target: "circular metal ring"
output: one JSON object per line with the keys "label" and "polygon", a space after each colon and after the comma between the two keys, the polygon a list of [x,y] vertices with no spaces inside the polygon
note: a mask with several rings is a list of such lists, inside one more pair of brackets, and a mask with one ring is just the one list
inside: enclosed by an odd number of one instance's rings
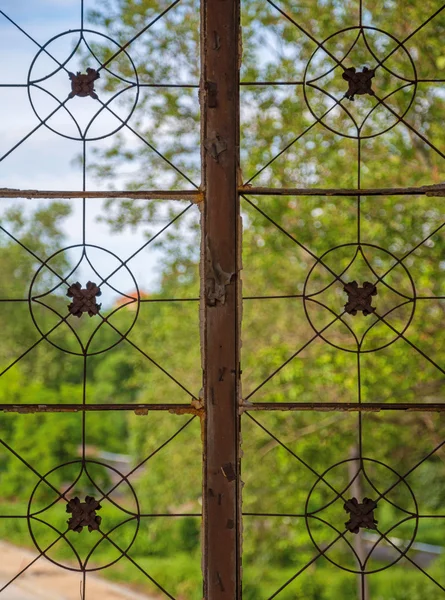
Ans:
{"label": "circular metal ring", "polygon": [[[303,78],[303,92],[306,104],[313,117],[327,129],[333,133],[350,139],[366,139],[378,136],[389,131],[394,127],[406,116],[414,101],[417,90],[417,73],[414,61],[406,46],[391,33],[372,26],[351,26],[338,31],[327,37],[313,52],[306,65]],[[314,85],[314,81],[319,81],[324,77],[331,74],[338,68],[344,68],[343,62],[350,54],[361,37],[364,39],[365,45],[372,58],[377,64],[376,69],[381,68],[394,78],[400,80],[405,83],[399,88],[386,94],[383,100],[377,100],[377,104],[370,109],[359,125],[350,111],[342,103],[342,99],[338,100],[327,90],[318,85]],[[396,42],[403,51],[412,71],[412,79],[400,75],[380,61],[370,45],[365,32],[376,32]],[[385,125],[382,129],[366,135],[362,135],[363,128],[373,112],[380,106],[384,107],[383,103],[385,99],[410,86],[414,86],[410,99],[400,116],[394,117],[394,122],[388,126]],[[328,69],[322,74],[315,77],[309,77],[310,66],[316,61],[316,53],[327,52],[324,47],[330,40],[349,31],[359,31],[353,43],[345,52],[343,58],[339,59],[336,65]],[[357,134],[348,133],[327,123],[325,119],[335,105],[343,109],[352,122]],[[322,115],[318,114],[311,103],[308,92],[308,88],[316,90],[336,101],[331,109],[326,110]]]}
{"label": "circular metal ring", "polygon": [[[309,323],[317,336],[335,348],[343,351],[355,353],[359,352],[364,353],[373,352],[384,349],[402,337],[411,324],[414,317],[416,306],[416,289],[414,281],[405,264],[391,252],[375,244],[365,243],[354,243],[350,242],[331,248],[318,257],[310,269],[305,279],[303,290],[303,300],[304,310]],[[341,278],[353,264],[359,254],[361,254],[372,275],[376,277],[379,290],[387,288],[404,299],[403,302],[389,310],[366,330],[359,340],[352,330],[356,348],[347,347],[331,340],[328,333],[332,326],[318,327],[310,313],[310,306],[316,304],[336,316],[338,321],[351,331],[351,327],[343,318],[344,313],[339,315],[337,310],[326,305],[320,298],[316,301],[316,296],[320,296],[337,281],[342,285],[346,284]],[[367,258],[364,249],[382,252],[395,260],[391,270],[399,266],[403,269],[412,295],[408,296],[385,282],[385,275],[380,279]],[[348,262],[348,267],[341,272],[341,276],[332,275],[332,281],[322,287],[322,289],[314,292],[309,289],[311,279],[319,265],[330,274],[331,269],[324,264],[324,258],[333,252],[349,247],[356,249],[352,260]],[[366,337],[371,329],[378,323],[382,322],[387,315],[402,307],[410,304],[410,310],[403,327],[401,331],[393,332],[390,340],[371,348],[362,348]],[[392,331],[389,325],[387,330]]]}
{"label": "circular metal ring", "polygon": [[[78,459],[56,466],[41,477],[33,489],[28,502],[27,519],[29,533],[36,549],[52,563],[67,570],[79,572],[98,571],[112,566],[125,556],[134,544],[140,528],[140,505],[134,488],[126,476],[113,466],[94,459]],[[126,515],[123,521],[114,526],[108,531],[99,530],[100,540],[93,539],[94,543],[84,560],[68,538],[70,531],[62,532],[43,518],[44,514],[58,503],[66,505],[67,499],[66,494],[74,488],[89,465],[98,465],[116,474],[130,492],[135,510],[131,511],[127,510],[101,490],[99,485],[95,482],[93,477],[88,472],[88,479],[101,495],[99,502],[108,501]],[[61,492],[56,500],[51,502],[46,506],[36,511],[32,511],[40,485],[50,485],[47,481],[48,477],[58,470],[66,468],[76,464],[80,465],[80,473],[65,491]],[[120,556],[103,564],[98,564],[96,559],[94,566],[89,567],[88,564],[100,544],[112,533],[133,520],[135,524],[134,531],[130,539],[125,545],[124,549],[119,548]],[[75,567],[69,562],[65,563],[50,556],[48,550],[59,543],[61,539],[65,540],[73,552],[79,566]],[[48,527],[58,533],[60,537],[49,549],[37,540],[39,536],[33,527],[34,521]],[[114,492],[115,486],[110,493]]]}
{"label": "circular metal ring", "polygon": [[[27,81],[28,97],[33,111],[40,123],[53,132],[65,138],[82,142],[100,140],[108,137],[116,133],[127,125],[135,110],[138,103],[140,91],[139,78],[136,66],[126,48],[104,33],[89,29],[73,29],[56,35],[46,42],[39,50],[32,61],[28,70]],[[100,103],[100,107],[92,116],[83,131],[74,115],[65,107],[68,100],[68,93],[62,102],[54,94],[44,88],[43,84],[62,71],[69,73],[68,66],[83,42],[89,53],[99,65],[99,69],[103,69],[112,74],[114,78],[118,79],[125,85],[124,89],[118,91],[110,98]],[[121,54],[125,56],[134,75],[134,82],[122,77],[101,64],[98,58],[85,38],[85,33],[98,36],[108,43],[114,44]],[[124,92],[135,89],[134,99],[126,117],[117,119],[122,122],[105,134],[88,136],[88,132],[94,122],[101,113]],[[45,57],[51,44],[64,37],[76,35],[76,41],[73,49],[65,60],[60,62],[58,67],[43,77],[33,78],[33,72],[39,59]],[[79,134],[78,136],[72,135],[48,124],[50,117],[63,107],[68,113],[74,122]],[[33,89],[38,89],[50,95],[60,106],[43,119],[40,114],[33,96]],[[67,76],[67,89],[70,84]]]}
{"label": "circular metal ring", "polygon": [[[419,521],[419,512],[417,500],[411,487],[404,477],[399,474],[396,470],[381,461],[366,457],[356,457],[340,461],[331,466],[318,476],[310,490],[305,503],[305,521],[308,534],[315,548],[332,564],[343,570],[348,572],[367,575],[385,570],[398,563],[407,553],[416,539]],[[352,485],[353,481],[361,472],[365,472],[365,463],[381,465],[399,478],[397,485],[402,483],[407,490],[412,501],[414,511],[409,511],[409,516],[396,523],[385,533],[378,532],[380,539],[371,547],[363,564],[354,551],[356,559],[361,569],[353,569],[342,564],[337,560],[328,555],[329,549],[325,550],[316,539],[310,523],[311,519],[322,523],[339,532],[338,528],[322,517],[318,516],[323,510],[339,501],[343,504],[345,500],[342,496],[344,492],[335,492],[335,499],[313,511],[309,511],[309,504],[314,493],[319,485],[330,486],[329,482],[326,482],[326,475],[333,470],[352,462],[360,463],[358,472],[343,490],[349,489]],[[367,570],[366,566],[376,548],[388,533],[403,523],[410,520],[414,520],[412,535],[407,545],[400,552],[398,557],[385,566]],[[408,512],[400,508],[393,501],[387,500],[386,495],[396,486],[392,486],[388,491],[378,494],[377,505],[382,500],[404,512]],[[352,548],[346,536],[348,531],[339,534],[348,544]],[[369,474],[365,477],[369,482]],[[342,514],[346,514],[342,506]]]}
{"label": "circular metal ring", "polygon": [[[45,260],[36,271],[31,281],[28,293],[28,305],[32,320],[39,333],[51,344],[58,349],[69,354],[80,356],[90,356],[100,354],[113,348],[124,340],[134,327],[138,318],[140,309],[140,291],[136,280],[132,272],[128,267],[115,253],[99,246],[91,244],[76,244],[58,250]],[[125,298],[129,297],[130,301],[120,305],[108,314],[105,319],[100,313],[101,321],[90,335],[86,344],[82,342],[77,331],[71,325],[68,320],[72,317],[68,312],[63,315],[53,308],[44,303],[41,299],[51,294],[64,285],[68,286],[68,280],[80,265],[84,258],[100,279],[99,287],[105,284]],[[123,268],[131,279],[135,292],[136,297],[124,294],[107,282],[107,278],[103,279],[94,267],[87,254],[87,248],[92,248],[106,253],[116,259],[120,265],[116,270]],[[107,323],[110,317],[131,304],[135,304],[132,318],[124,333],[119,333],[119,339],[99,350],[90,350],[93,340],[102,327]],[[82,248],[81,258],[66,277],[62,277],[55,272],[49,264],[57,256],[76,248]],[[51,331],[56,330],[64,321],[74,335],[80,347],[80,351],[75,351],[61,345],[50,339]],[[43,306],[61,318],[59,324],[52,330],[45,332],[35,312],[35,305]],[[43,294],[34,295],[33,290],[44,269],[56,275],[60,279],[59,283]]]}

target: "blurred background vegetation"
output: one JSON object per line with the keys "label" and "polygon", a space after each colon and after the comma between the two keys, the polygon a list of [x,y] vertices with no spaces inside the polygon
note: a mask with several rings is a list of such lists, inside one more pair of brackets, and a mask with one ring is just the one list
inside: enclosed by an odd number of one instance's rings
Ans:
{"label": "blurred background vegetation", "polygon": [[[356,197],[257,197],[247,189],[243,200],[243,396],[250,402],[443,402],[445,345],[443,334],[445,249],[442,197],[404,196],[361,197],[359,216]],[[441,7],[432,0],[363,2],[363,30],[359,36],[359,2],[331,0],[282,1],[279,6],[306,30],[299,29],[266,1],[247,0],[242,7],[243,32],[241,169],[245,183],[275,187],[406,187],[443,182],[444,51],[442,43],[445,19],[440,13],[400,47],[396,46]],[[375,516],[396,547],[381,541],[369,559],[369,600],[440,599],[445,593],[444,458],[445,422],[440,413],[392,411],[359,416],[346,412],[274,412],[242,416],[244,511],[264,516],[245,516],[243,538],[244,599],[268,598],[301,569],[301,574],[278,594],[279,599],[331,600],[360,597],[353,548],[342,540],[304,570],[317,553],[314,541],[324,550],[347,519],[341,498],[333,502],[332,490],[318,478],[323,473],[335,489],[347,489],[359,443],[367,460],[359,484],[363,496],[374,497],[411,470],[406,479],[380,500]],[[108,301],[103,289],[103,313],[116,329],[101,326],[88,350],[86,400],[90,403],[125,403],[190,402],[190,395],[145,357],[149,355],[197,398],[201,385],[198,302],[150,302],[154,300],[199,297],[199,209],[194,206],[153,243],[163,251],[162,275],[157,289],[145,290],[137,320],[126,341],[113,345],[134,320],[134,307]],[[1,416],[1,516],[26,515],[33,488],[32,510],[44,510],[46,520],[63,531],[67,517],[62,500],[49,509],[55,495],[11,450],[48,477],[58,490],[77,479],[78,462],[57,470],[62,463],[79,460],[82,429],[79,414],[9,415]],[[42,342],[25,302],[2,302],[0,314],[1,403],[62,403],[82,402],[84,362],[70,327],[64,325]],[[0,237],[1,299],[28,299],[32,278],[45,260],[66,245],[61,226],[70,213],[70,203],[56,202],[30,210],[18,202],[2,213],[2,226],[15,237]],[[179,600],[201,599],[200,517],[146,517],[128,554]],[[197,417],[175,439],[135,473],[131,480],[143,514],[166,513],[200,514],[201,508],[201,447]],[[194,181],[199,182],[199,102],[196,88],[146,88],[130,124]],[[129,48],[142,83],[199,83],[199,1],[184,0]],[[128,472],[185,424],[189,417],[165,413],[142,415],[111,411],[86,415],[87,457]],[[96,150],[90,171],[104,187],[121,185],[123,171],[131,165],[127,188],[189,188],[189,184],[148,147],[121,132]],[[123,44],[168,5],[162,0],[100,0],[88,16],[89,23]],[[112,200],[102,215],[114,237],[127,230],[143,231],[149,237],[180,212],[177,203]],[[387,323],[374,316],[346,315],[325,331],[324,339],[312,339],[346,304],[344,288],[316,259],[327,253],[323,261],[346,281],[372,281],[391,269],[372,301]],[[347,110],[331,107],[347,90],[334,56],[347,67],[370,68],[393,52],[373,80],[373,89],[389,108],[366,95],[342,101]],[[50,331],[69,302],[55,275],[48,269],[33,281],[33,294],[51,292],[45,297],[50,309],[38,306],[33,316],[43,331]],[[131,489],[123,485],[101,513],[106,532],[125,520],[135,501]],[[125,558],[102,573],[155,594],[159,590]],[[0,518],[0,537],[18,544],[33,546],[25,518]],[[95,87],[103,97],[120,89],[119,76],[132,78],[126,62],[117,58]],[[75,260],[65,252],[52,258],[52,268],[76,281]],[[96,548],[90,563],[101,567],[120,555],[107,541]],[[88,340],[96,324],[86,316],[68,321],[80,338]],[[85,559],[95,542],[94,533],[68,537]],[[134,535],[134,520],[116,529],[111,538],[126,548]],[[113,472],[96,464],[90,475],[106,490],[113,482]],[[63,541],[51,550],[54,559],[71,566],[74,554]],[[84,473],[68,494],[95,493],[91,481]],[[49,545],[55,533],[37,521],[35,537]],[[93,49],[102,61],[115,51],[98,44]],[[270,515],[300,515],[318,509],[321,519]],[[374,543],[371,532],[361,538],[367,553]],[[304,31],[327,43],[328,55]],[[297,355],[263,386],[266,378],[299,351]],[[292,85],[253,85],[263,81],[296,83]],[[260,296],[294,296],[290,298],[264,299]],[[405,558],[399,555],[414,538]],[[332,108],[321,124],[314,121]],[[409,559],[423,566],[423,574]]]}

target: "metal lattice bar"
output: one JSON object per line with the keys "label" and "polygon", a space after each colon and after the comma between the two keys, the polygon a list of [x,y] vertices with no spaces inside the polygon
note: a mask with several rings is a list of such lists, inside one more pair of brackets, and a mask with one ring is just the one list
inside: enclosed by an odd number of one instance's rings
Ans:
{"label": "metal lattice bar", "polygon": [[61,413],[92,412],[115,411],[128,411],[133,412],[138,415],[145,415],[152,411],[166,411],[175,414],[201,414],[203,410],[200,403],[195,401],[194,404],[179,403],[139,404],[124,404],[120,403],[112,404],[56,404],[52,405],[48,404],[12,404],[4,403],[0,404],[0,412],[8,412],[28,414],[37,413]]}
{"label": "metal lattice bar", "polygon": [[239,189],[245,195],[268,196],[337,196],[344,197],[351,196],[355,197],[359,194],[362,196],[409,196],[413,195],[436,196],[445,196],[445,184],[439,184],[417,187],[395,188],[351,188],[347,189],[335,188],[274,188],[246,186]]}
{"label": "metal lattice bar", "polygon": [[24,190],[4,188],[0,188],[0,198],[10,199],[14,198],[35,199],[87,199],[100,199],[109,198],[151,200],[187,200],[196,203],[203,201],[203,193],[195,190],[174,191],[162,190],[140,190],[136,191],[126,190],[116,191],[104,190],[96,191],[40,190]]}
{"label": "metal lattice bar", "polygon": [[240,412],[265,411],[291,411],[346,412],[373,413],[383,411],[429,412],[435,412],[440,413],[445,412],[445,404],[441,403],[396,403],[390,402],[386,403],[370,402],[365,403],[335,402],[321,402],[317,403],[291,402],[286,403],[278,402],[247,402],[240,405]]}

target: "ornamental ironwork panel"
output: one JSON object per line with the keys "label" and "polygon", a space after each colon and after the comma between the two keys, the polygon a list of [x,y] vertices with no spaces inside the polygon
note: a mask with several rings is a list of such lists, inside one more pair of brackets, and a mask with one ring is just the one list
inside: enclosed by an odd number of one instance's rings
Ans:
{"label": "ornamental ironwork panel", "polygon": [[[169,250],[180,254],[185,246],[199,248],[199,157],[189,152],[187,170],[165,142],[165,134],[152,135],[153,105],[167,96],[181,101],[184,118],[188,118],[188,142],[199,135],[199,47],[182,57],[182,73],[188,80],[155,79],[148,72],[144,51],[163,37],[163,28],[174,25],[194,39],[198,37],[199,3],[157,2],[141,9],[141,18],[132,24],[116,21],[113,28],[101,26],[91,13],[101,5],[81,0],[57,9],[44,2],[0,7],[1,36],[11,45],[7,54],[3,50],[0,90],[3,119],[0,158],[1,196],[0,249],[3,275],[0,296],[3,335],[0,354],[1,417],[0,422],[0,530],[2,562],[0,597],[64,594],[72,598],[128,597],[130,586],[137,586],[142,597],[177,597],[202,594],[200,529],[202,511],[201,418],[203,413],[199,348],[199,281],[194,263],[188,273],[172,267],[167,276],[155,246],[174,237]],[[151,192],[131,189],[117,165],[111,172],[122,192],[94,188],[94,171],[98,156],[116,146],[146,158],[157,184]],[[129,235],[113,219],[125,204],[146,215]],[[193,577],[175,571],[185,558]],[[107,579],[116,578],[127,587],[116,587]],[[43,14],[46,25],[38,27]],[[188,286],[179,283],[188,276]]]}
{"label": "ornamental ironwork panel", "polygon": [[3,117],[0,140],[0,323],[3,337],[0,343],[0,597],[56,593],[63,572],[63,592],[74,598],[128,597],[130,584],[141,597],[218,600],[276,598],[388,600],[444,596],[444,355],[443,334],[445,247],[443,115],[445,111],[443,37],[445,5],[440,2],[301,0],[190,0],[129,2],[81,0],[63,5],[27,1],[0,7],[0,106]]}
{"label": "ornamental ironwork panel", "polygon": [[252,14],[250,2],[243,2],[244,65],[241,69],[241,166],[244,182],[240,190],[245,226],[243,238],[243,398],[241,402],[243,450],[243,588],[247,597],[280,598],[390,598],[424,596],[441,598],[445,592],[442,571],[444,516],[440,500],[443,453],[443,270],[445,213],[443,208],[445,155],[438,124],[443,113],[443,67],[437,42],[444,25],[444,4],[346,2],[308,3],[265,0],[261,14]]}

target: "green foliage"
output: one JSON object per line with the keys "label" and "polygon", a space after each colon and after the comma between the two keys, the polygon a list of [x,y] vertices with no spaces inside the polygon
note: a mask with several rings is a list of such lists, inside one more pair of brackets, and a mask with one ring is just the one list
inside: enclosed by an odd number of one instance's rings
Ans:
{"label": "green foliage", "polygon": [[[418,299],[411,323],[412,281],[419,297],[445,296],[442,198],[385,196],[341,197],[256,197],[247,191],[242,201],[243,225],[243,312],[243,394],[249,401],[278,402],[439,402],[443,401],[445,347],[442,337],[443,301]],[[261,426],[242,416],[244,512],[289,514],[297,517],[245,517],[243,547],[244,599],[255,600],[269,597],[302,570],[279,595],[279,599],[334,600],[357,595],[357,576],[316,557],[313,538],[325,547],[347,520],[342,500],[336,500],[330,485],[352,496],[350,464],[360,440],[367,460],[360,485],[363,496],[376,497],[431,453],[430,457],[406,477],[422,513],[415,542],[444,546],[442,515],[445,498],[443,450],[434,450],[444,439],[443,419],[429,413],[373,414],[299,412],[254,414]],[[136,327],[112,350],[88,358],[85,390],[82,361],[42,341],[0,379],[0,402],[65,404],[73,402],[126,403],[188,402],[201,388],[200,340],[198,303],[154,303],[150,300],[199,297],[199,210],[195,206],[153,243],[163,250],[163,270],[159,288],[142,303]],[[377,137],[365,137],[392,124],[391,112],[373,111],[362,127],[363,141],[339,136],[313,121],[301,85],[242,86],[241,168],[245,182],[264,186],[367,187],[423,185],[444,181],[442,157],[411,129],[416,129],[441,150],[444,97],[435,86],[422,81],[404,123]],[[346,87],[328,54],[320,54],[313,40],[266,3],[243,2],[243,81],[300,81],[326,73],[318,85],[340,98]],[[201,450],[198,418],[133,475],[142,514],[201,512]],[[200,600],[201,587],[199,518],[144,517],[132,557],[179,599]],[[196,89],[144,88],[131,126],[199,185],[199,103]],[[198,1],[184,0],[130,47],[142,83],[199,82]],[[20,206],[3,214],[1,224],[36,255],[30,254],[6,234],[0,240],[0,265],[4,298],[28,299],[29,284],[40,264],[64,244],[61,225],[69,212],[66,204],[57,203],[28,212]],[[104,413],[87,416],[87,442],[91,452],[125,453],[136,466],[187,423],[183,415]],[[43,474],[65,461],[79,460],[80,420],[41,414],[27,418],[1,417],[1,439]],[[119,133],[105,150],[96,149],[93,172],[104,186],[125,180],[128,188],[190,188],[192,184],[143,143]],[[375,303],[397,332],[407,327],[407,338],[432,359],[428,360],[402,339],[395,342],[392,330],[370,317],[347,316],[324,333],[325,342],[315,336],[333,317],[316,299],[340,313],[347,298],[331,273],[343,273],[348,266],[348,281],[370,281],[393,269],[379,286]],[[168,5],[161,0],[101,0],[89,18],[123,44]],[[442,592],[407,560],[369,577],[371,600],[393,600],[439,598]],[[303,0],[283,6],[320,41],[342,28],[356,27],[359,3]],[[149,237],[180,212],[174,203],[110,201],[104,216],[113,232],[143,230]],[[0,359],[6,367],[39,340],[25,303],[2,303]],[[4,512],[22,514],[38,476],[4,446],[0,453],[0,472]],[[389,31],[400,40],[433,11],[432,3],[390,1],[373,14],[366,7],[364,24]],[[443,79],[443,18],[439,17],[411,38],[407,46],[423,79]],[[379,528],[404,542],[413,535],[413,498],[407,485],[400,483],[378,503]],[[347,60],[358,68],[370,63],[367,42],[379,58],[394,50],[394,42],[383,33],[368,28]],[[405,52],[393,53],[389,66],[372,84],[379,98],[394,89],[394,72],[412,77]],[[105,574],[150,589],[145,576],[123,559]],[[18,544],[27,539],[22,519],[0,520],[2,536]],[[326,46],[340,61],[358,33],[350,29],[343,37],[333,36]],[[327,556],[347,568],[356,569],[347,542],[339,542]],[[386,99],[393,111],[402,114],[412,98],[412,88],[405,87]],[[320,116],[329,102],[317,87],[305,86],[311,108]],[[324,123],[349,135],[352,131],[347,111],[336,111]],[[105,316],[118,330],[125,330],[129,314],[110,308]],[[370,97],[345,105],[358,121],[372,105]],[[426,571],[443,584],[443,555],[429,564]],[[117,92],[119,80],[112,73],[100,79],[103,92]],[[98,336],[101,344],[112,345],[117,337],[111,328],[103,328]],[[114,73],[133,78],[126,60],[113,61]],[[112,546],[101,545],[96,560],[114,557]],[[110,527],[119,522],[120,512],[112,506],[106,518]],[[112,47],[98,45],[94,50],[102,59],[111,56]],[[55,470],[52,481],[58,487],[66,484],[64,473]],[[320,508],[321,519],[300,517],[308,509]],[[356,340],[361,340],[360,382],[357,373]],[[385,566],[383,559],[371,558],[373,570]],[[65,309],[66,298],[56,297],[55,308]],[[351,264],[351,251],[360,241],[362,247]],[[62,330],[57,341],[68,343],[69,331]],[[54,280],[50,273],[41,284],[45,291]],[[294,296],[263,301],[255,296]],[[69,266],[61,256],[55,264],[62,270]],[[122,491],[123,503],[131,504],[131,493]],[[178,381],[171,379],[153,363],[153,359]],[[64,545],[60,555],[69,560],[68,548]],[[319,478],[326,469],[329,486]],[[302,293],[316,300],[302,302]],[[328,269],[316,261],[321,255]]]}

